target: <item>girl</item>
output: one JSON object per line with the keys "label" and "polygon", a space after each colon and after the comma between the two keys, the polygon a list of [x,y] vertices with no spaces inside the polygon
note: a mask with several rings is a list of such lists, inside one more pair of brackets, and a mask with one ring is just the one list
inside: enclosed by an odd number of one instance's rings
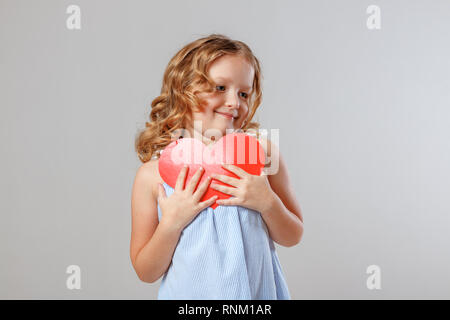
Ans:
{"label": "girl", "polygon": [[[143,164],[137,171],[132,192],[132,230],[130,248],[131,261],[138,276],[142,281],[152,283],[163,277],[157,299],[290,299],[290,295],[273,242],[288,247],[298,244],[303,234],[303,221],[299,205],[290,185],[286,167],[277,149],[266,140],[262,144],[268,157],[278,156],[279,168],[275,174],[257,176],[251,175],[234,165],[223,165],[226,169],[236,174],[240,179],[219,175],[208,177],[197,187],[203,173],[201,167],[187,183],[188,168],[181,169],[174,189],[166,184],[160,176],[158,169],[158,157],[162,149],[173,141],[173,133],[181,129],[187,131],[190,137],[200,136],[205,144],[214,143],[217,137],[202,134],[209,129],[216,129],[224,135],[229,130],[240,130],[246,133],[259,128],[259,124],[251,121],[261,101],[261,74],[259,62],[247,45],[222,35],[213,34],[186,45],[170,60],[164,75],[161,95],[152,101],[151,121],[137,137],[135,145],[139,157]],[[232,197],[218,201],[219,206],[214,210],[210,207],[216,200],[216,196],[204,201],[199,201],[209,186]],[[213,180],[221,181],[231,186],[214,185]],[[201,123],[200,132],[194,133],[199,127],[193,123]]]}

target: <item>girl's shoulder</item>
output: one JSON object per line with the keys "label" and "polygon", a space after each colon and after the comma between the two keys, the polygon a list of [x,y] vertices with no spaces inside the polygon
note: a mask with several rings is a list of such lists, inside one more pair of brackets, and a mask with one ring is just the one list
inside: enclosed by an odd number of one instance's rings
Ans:
{"label": "girl's shoulder", "polygon": [[279,153],[279,150],[277,145],[269,139],[265,137],[260,136],[257,140],[261,145],[264,151],[266,159],[271,158],[272,156],[273,153],[274,155]]}
{"label": "girl's shoulder", "polygon": [[157,199],[158,195],[158,183],[162,183],[164,182],[159,173],[159,167],[158,169],[159,159],[157,158],[152,158],[152,159],[142,164],[138,170],[138,171],[137,175],[144,176],[150,185],[154,199]]}

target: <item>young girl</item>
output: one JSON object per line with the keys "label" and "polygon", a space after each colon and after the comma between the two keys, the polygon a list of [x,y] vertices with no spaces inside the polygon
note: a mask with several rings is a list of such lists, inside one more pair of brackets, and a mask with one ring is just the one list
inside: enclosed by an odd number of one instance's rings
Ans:
{"label": "young girl", "polygon": [[[158,157],[162,149],[174,140],[173,133],[185,129],[191,138],[200,137],[205,144],[215,143],[217,137],[204,135],[206,130],[215,129],[225,135],[229,129],[246,132],[259,127],[259,123],[251,121],[261,101],[261,74],[259,62],[247,45],[222,35],[213,34],[186,45],[170,61],[165,72],[161,95],[152,101],[151,121],[136,139],[136,150],[143,165],[138,169],[132,191],[132,230],[130,248],[131,261],[138,276],[142,281],[152,283],[163,276],[157,299],[290,299],[290,295],[273,242],[288,247],[298,244],[303,234],[303,221],[300,208],[289,182],[286,166],[277,149],[266,140],[262,143],[267,157],[278,157],[279,168],[275,174],[250,175],[239,167],[225,164],[224,168],[236,174],[239,179],[221,175],[203,177],[202,167],[187,181],[188,168],[181,169],[174,189],[163,181],[158,170]],[[204,201],[200,201],[209,186],[232,197],[218,201],[216,196]],[[213,180],[221,181],[231,186],[214,185]],[[219,206],[214,210],[210,207],[216,200]]]}

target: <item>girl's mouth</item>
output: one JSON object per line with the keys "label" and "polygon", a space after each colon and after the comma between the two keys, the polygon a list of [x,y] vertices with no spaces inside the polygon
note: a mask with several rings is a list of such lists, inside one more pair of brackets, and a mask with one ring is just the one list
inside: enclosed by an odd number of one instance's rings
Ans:
{"label": "girl's mouth", "polygon": [[217,113],[229,119],[234,119],[234,117],[227,114],[226,114],[219,112],[216,111],[216,113]]}

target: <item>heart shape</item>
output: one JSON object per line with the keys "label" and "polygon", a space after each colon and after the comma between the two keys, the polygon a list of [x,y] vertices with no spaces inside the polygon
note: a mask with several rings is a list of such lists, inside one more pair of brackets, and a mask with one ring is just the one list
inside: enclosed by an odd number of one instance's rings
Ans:
{"label": "heart shape", "polygon": [[[205,169],[201,177],[197,185],[195,190],[206,178],[212,174],[226,175],[235,178],[240,179],[240,177],[222,167],[222,163],[232,164],[243,169],[249,174],[260,175],[265,163],[265,157],[264,150],[256,138],[244,133],[232,133],[224,136],[211,146],[207,146],[200,140],[193,138],[184,138],[174,141],[167,145],[161,153],[158,166],[161,178],[170,186],[174,189],[180,171],[184,165],[188,165],[189,169],[185,182],[185,186],[201,166]],[[217,199],[229,199],[232,196],[213,189],[209,186],[200,201],[204,201],[216,195],[219,197]],[[216,179],[212,179],[211,183],[234,187]],[[215,202],[210,206],[214,209],[219,205]]]}

